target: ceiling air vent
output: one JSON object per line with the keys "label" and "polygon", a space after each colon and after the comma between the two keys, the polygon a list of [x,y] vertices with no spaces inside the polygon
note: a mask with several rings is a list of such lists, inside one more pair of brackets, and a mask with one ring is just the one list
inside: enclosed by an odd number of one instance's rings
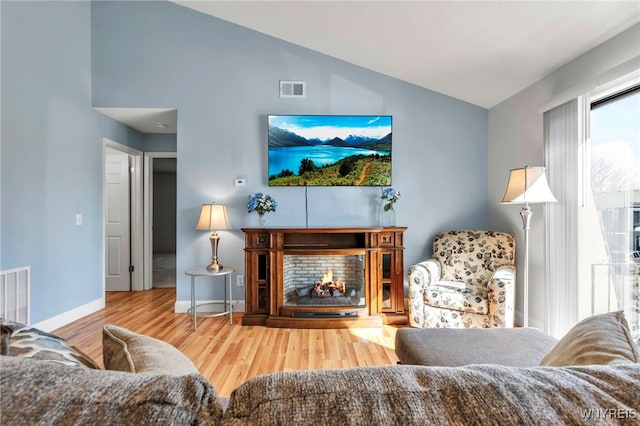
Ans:
{"label": "ceiling air vent", "polygon": [[306,83],[303,81],[280,81],[280,98],[306,98]]}

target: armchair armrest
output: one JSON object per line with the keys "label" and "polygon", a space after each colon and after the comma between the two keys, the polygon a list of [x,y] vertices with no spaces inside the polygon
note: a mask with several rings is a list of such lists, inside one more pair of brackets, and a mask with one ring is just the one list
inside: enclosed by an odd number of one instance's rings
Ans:
{"label": "armchair armrest", "polygon": [[429,259],[413,265],[409,268],[409,281],[410,287],[412,284],[421,287],[427,287],[432,283],[440,280],[441,276],[441,269],[439,261],[435,259]]}
{"label": "armchair armrest", "polygon": [[409,304],[409,320],[410,326],[424,328],[424,293],[426,289],[430,284],[439,280],[441,276],[441,268],[438,260],[431,259],[412,265],[409,269],[409,286],[408,290]]}
{"label": "armchair armrest", "polygon": [[515,297],[515,278],[516,272],[514,266],[500,266],[494,273],[488,283],[488,298],[490,323],[492,327],[513,327],[514,323]]}

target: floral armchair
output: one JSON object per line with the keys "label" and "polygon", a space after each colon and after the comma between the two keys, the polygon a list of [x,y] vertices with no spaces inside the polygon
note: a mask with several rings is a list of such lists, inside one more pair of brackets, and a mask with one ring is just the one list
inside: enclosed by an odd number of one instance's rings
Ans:
{"label": "floral armchair", "polygon": [[514,321],[515,286],[515,236],[506,233],[477,230],[461,230],[437,234],[433,243],[433,258],[411,266],[409,270],[409,316],[411,326],[422,328],[468,328],[513,327]]}

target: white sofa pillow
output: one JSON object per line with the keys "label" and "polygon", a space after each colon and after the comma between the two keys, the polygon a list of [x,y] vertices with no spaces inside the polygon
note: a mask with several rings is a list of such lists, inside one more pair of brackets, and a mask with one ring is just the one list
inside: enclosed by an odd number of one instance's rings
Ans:
{"label": "white sofa pillow", "polygon": [[546,354],[540,362],[540,366],[553,366],[598,365],[632,363],[640,363],[640,349],[631,336],[628,324],[622,310],[591,316],[579,322]]}

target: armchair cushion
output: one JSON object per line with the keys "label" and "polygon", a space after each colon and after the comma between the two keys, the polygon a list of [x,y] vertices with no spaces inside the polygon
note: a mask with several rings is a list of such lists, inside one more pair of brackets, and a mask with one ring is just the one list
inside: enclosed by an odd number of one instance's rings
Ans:
{"label": "armchair cushion", "polygon": [[472,312],[485,315],[488,314],[488,306],[487,289],[483,286],[466,285],[461,282],[441,281],[433,284],[428,287],[425,292],[425,302],[432,306],[450,309],[467,312]]}

